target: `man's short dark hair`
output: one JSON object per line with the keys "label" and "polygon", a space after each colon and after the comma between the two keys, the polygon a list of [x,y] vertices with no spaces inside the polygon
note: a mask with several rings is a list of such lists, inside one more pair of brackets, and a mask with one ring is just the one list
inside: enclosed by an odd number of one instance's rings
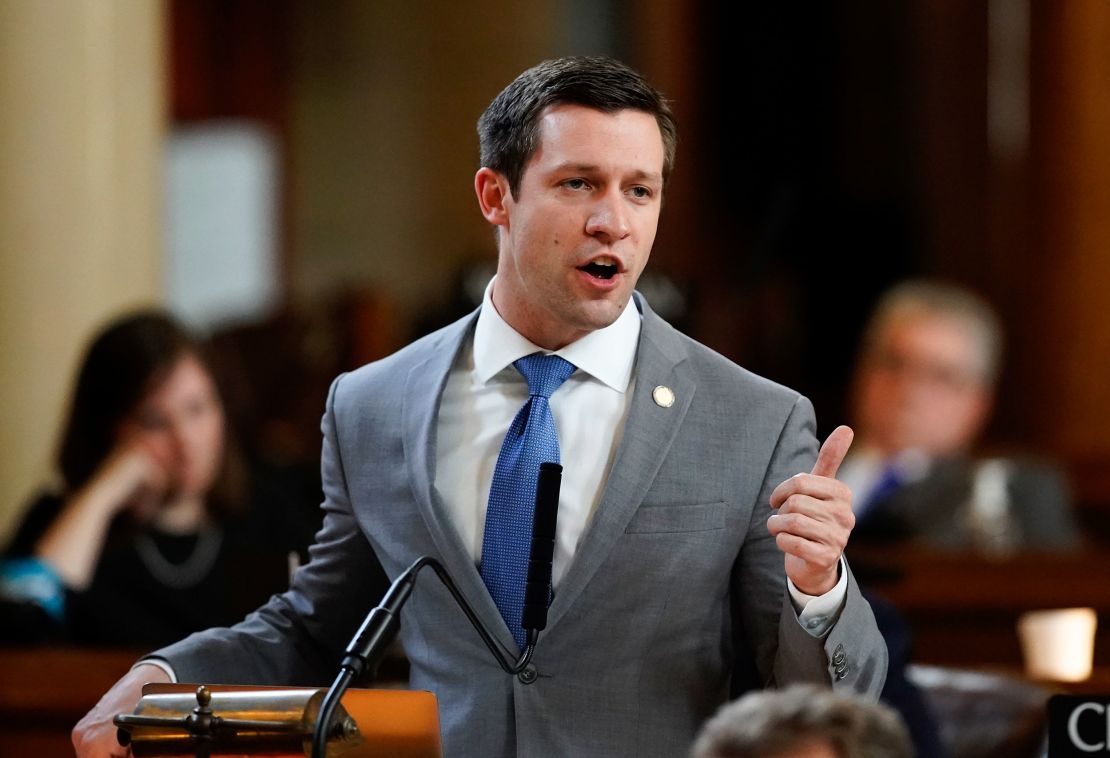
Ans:
{"label": "man's short dark hair", "polygon": [[673,167],[677,140],[677,126],[669,105],[660,92],[650,85],[643,76],[619,61],[605,57],[566,57],[544,61],[522,73],[494,98],[478,121],[481,164],[507,176],[512,194],[517,195],[525,167],[539,146],[539,121],[545,109],[553,105],[574,104],[612,113],[628,109],[646,112],[654,116],[662,134],[664,150],[663,178],[666,183]]}

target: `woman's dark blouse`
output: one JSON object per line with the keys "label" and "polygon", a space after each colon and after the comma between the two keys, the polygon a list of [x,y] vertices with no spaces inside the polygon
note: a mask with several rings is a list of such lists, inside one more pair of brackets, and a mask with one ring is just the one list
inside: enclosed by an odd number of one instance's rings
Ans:
{"label": "woman's dark blouse", "polygon": [[[7,614],[12,622],[37,625],[39,629],[11,629],[4,636],[26,642],[39,638],[85,645],[146,649],[166,645],[198,630],[235,623],[288,585],[290,553],[295,551],[303,563],[321,517],[317,504],[299,487],[274,474],[254,477],[256,483],[244,515],[218,524],[219,546],[210,569],[189,586],[170,586],[154,576],[143,559],[139,542],[154,545],[167,563],[179,566],[189,559],[201,538],[198,534],[173,535],[136,527],[125,515],[113,521],[90,586],[83,592],[66,591],[65,623],[61,628],[48,626],[46,617],[26,608]],[[32,505],[4,557],[31,556],[35,545],[61,510],[63,501],[57,496],[42,496]]]}

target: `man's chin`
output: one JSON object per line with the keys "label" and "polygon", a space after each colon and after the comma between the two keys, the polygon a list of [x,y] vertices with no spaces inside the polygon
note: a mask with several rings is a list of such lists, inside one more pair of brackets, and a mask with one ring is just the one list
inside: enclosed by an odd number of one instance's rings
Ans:
{"label": "man's chin", "polygon": [[614,293],[611,296],[591,301],[583,305],[582,313],[583,320],[592,325],[593,330],[604,328],[615,322],[629,304],[631,297],[631,290],[620,294]]}
{"label": "man's chin", "polygon": [[623,309],[614,306],[609,309],[597,309],[585,314],[581,321],[581,331],[586,332],[590,332],[600,330],[611,326],[619,317]]}

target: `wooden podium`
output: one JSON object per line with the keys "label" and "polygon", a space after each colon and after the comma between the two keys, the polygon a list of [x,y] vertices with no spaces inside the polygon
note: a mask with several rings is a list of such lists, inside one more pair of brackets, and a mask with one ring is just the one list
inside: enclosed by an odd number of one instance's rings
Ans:
{"label": "wooden podium", "polygon": [[[263,755],[292,757],[309,755],[312,729],[323,689],[218,685],[206,685],[186,684],[147,684],[132,716],[149,719],[180,720],[198,712],[198,701],[212,716],[247,725],[230,741],[213,740],[203,754],[222,757]],[[328,755],[343,758],[442,758],[436,696],[425,691],[351,689],[345,693],[340,703],[348,719],[345,737],[329,748]],[[133,740],[131,746],[136,756],[196,755],[198,742],[184,729],[135,725],[127,727]],[[342,721],[338,714],[333,723]]]}

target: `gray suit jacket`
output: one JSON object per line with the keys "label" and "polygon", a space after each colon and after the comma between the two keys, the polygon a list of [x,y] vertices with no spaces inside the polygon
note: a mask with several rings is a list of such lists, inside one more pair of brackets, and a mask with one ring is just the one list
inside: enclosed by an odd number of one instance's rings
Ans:
{"label": "gray suit jacket", "polygon": [[[806,681],[859,690],[876,699],[885,677],[886,651],[869,607],[850,576],[847,600],[839,619],[823,640],[802,629],[785,590],[784,561],[765,525],[770,493],[783,479],[812,467],[816,452],[812,405],[798,394],[751,374],[674,330],[637,298],[643,317],[634,393],[625,430],[598,509],[556,594],[533,660],[538,677],[511,677],[502,673],[439,581],[424,576],[402,615],[401,639],[411,663],[411,685],[438,695],[446,756],[673,756],[685,754],[699,726],[731,694],[753,687]],[[171,662],[181,681],[322,685],[334,677],[343,648],[392,578],[422,554],[440,559],[501,645],[516,652],[511,636],[433,488],[438,401],[456,354],[473,329],[474,314],[386,358],[341,377],[333,384],[323,422],[324,523],[307,565],[297,572],[288,590],[232,629],[209,629],[155,654]],[[678,399],[667,409],[652,402],[652,388],[670,386]]]}

